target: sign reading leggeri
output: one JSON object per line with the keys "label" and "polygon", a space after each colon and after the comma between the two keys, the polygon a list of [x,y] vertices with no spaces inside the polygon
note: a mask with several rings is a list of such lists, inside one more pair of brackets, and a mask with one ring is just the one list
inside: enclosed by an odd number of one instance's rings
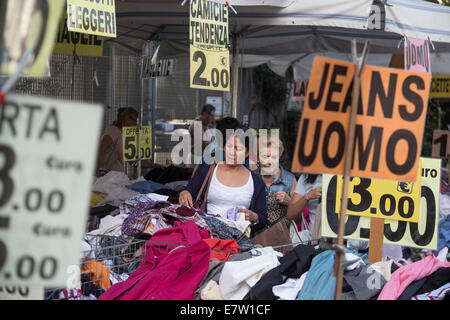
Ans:
{"label": "sign reading leggeri", "polygon": [[103,37],[96,35],[81,33],[73,32],[69,31],[67,25],[67,12],[65,12],[64,16],[59,25],[56,41],[54,48],[53,53],[64,54],[74,54],[88,56],[103,56]]}
{"label": "sign reading leggeri", "polygon": [[[350,176],[391,179],[408,182],[415,182],[422,141],[431,76],[427,74],[410,72],[398,69],[364,66],[361,75],[361,96],[358,104],[355,129],[355,145]],[[353,77],[357,66],[348,62],[320,57],[316,57],[314,61],[299,129],[292,169],[295,172],[325,173],[344,174],[344,154],[350,114]]]}
{"label": "sign reading leggeri", "polygon": [[115,4],[115,0],[85,1],[87,0],[67,0],[67,26],[70,31],[116,38],[116,25]]}
{"label": "sign reading leggeri", "polygon": [[230,76],[229,72],[230,66],[229,50],[228,19],[228,7],[225,3],[220,4],[212,1],[204,0],[193,0],[190,6],[190,27],[189,31],[190,37],[190,88],[208,89],[212,90],[229,91],[230,83]]}

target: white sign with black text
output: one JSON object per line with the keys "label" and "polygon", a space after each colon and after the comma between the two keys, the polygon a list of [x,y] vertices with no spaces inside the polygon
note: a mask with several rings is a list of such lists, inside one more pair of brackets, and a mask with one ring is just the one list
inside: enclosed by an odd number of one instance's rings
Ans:
{"label": "white sign with black text", "polygon": [[103,115],[103,107],[96,105],[30,96],[8,95],[0,112],[0,285],[28,285],[65,286],[67,281],[67,268],[72,265],[78,266],[80,262],[81,242],[85,227],[89,206],[90,193]]}

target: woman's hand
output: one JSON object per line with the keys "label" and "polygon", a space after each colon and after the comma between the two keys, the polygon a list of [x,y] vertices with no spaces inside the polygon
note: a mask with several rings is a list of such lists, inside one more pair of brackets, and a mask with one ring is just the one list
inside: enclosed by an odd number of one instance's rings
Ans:
{"label": "woman's hand", "polygon": [[291,198],[286,192],[281,191],[276,193],[276,198],[278,202],[285,205],[289,205]]}
{"label": "woman's hand", "polygon": [[322,193],[322,187],[318,187],[313,189],[312,189],[305,195],[305,199],[308,200],[317,199],[321,197]]}
{"label": "woman's hand", "polygon": [[192,207],[193,205],[192,197],[189,191],[185,190],[184,190],[180,193],[179,198],[179,202],[181,205],[188,206]]}
{"label": "woman's hand", "polygon": [[238,209],[237,212],[241,212],[245,213],[245,220],[247,220],[251,222],[253,224],[257,222],[258,222],[259,218],[258,214],[250,210],[246,209]]}

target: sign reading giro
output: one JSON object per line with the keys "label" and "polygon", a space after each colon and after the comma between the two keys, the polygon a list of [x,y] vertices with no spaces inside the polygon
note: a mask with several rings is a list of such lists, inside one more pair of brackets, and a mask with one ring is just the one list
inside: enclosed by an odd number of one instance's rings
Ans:
{"label": "sign reading giro", "polygon": [[[430,74],[417,73],[396,69],[371,66],[364,66],[361,75],[361,93],[358,105],[356,120],[353,158],[350,176],[381,178],[411,182],[415,181],[418,167],[431,78]],[[293,162],[292,171],[300,172],[344,174],[344,153],[349,124],[353,80],[356,67],[353,63],[320,57],[316,57],[314,61],[299,129]]]}

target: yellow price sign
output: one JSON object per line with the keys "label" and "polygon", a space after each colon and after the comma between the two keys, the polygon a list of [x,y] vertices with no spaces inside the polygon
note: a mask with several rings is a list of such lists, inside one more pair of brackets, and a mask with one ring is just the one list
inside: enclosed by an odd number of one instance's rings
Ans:
{"label": "yellow price sign", "polygon": [[[138,160],[138,127],[122,127],[123,147],[123,162],[134,161]],[[140,134],[140,143],[139,147],[140,153],[140,160],[147,160],[152,158],[152,130],[151,126],[142,126]]]}
{"label": "yellow price sign", "polygon": [[116,24],[115,1],[111,0],[92,2],[94,1],[76,0],[67,0],[67,26],[70,31],[116,38]]}
{"label": "yellow price sign", "polygon": [[190,83],[191,88],[208,89],[212,90],[229,91],[230,89],[230,75],[229,52],[227,48],[213,47],[206,48],[199,46],[195,46],[191,44],[190,47],[190,72],[191,78]]}
{"label": "yellow price sign", "polygon": [[[356,177],[352,177],[349,185],[347,214],[377,218],[413,222],[418,222],[419,218],[421,190],[421,171],[419,167],[417,175],[417,179],[415,183],[394,181],[379,179],[372,179]],[[339,209],[341,205],[343,177],[338,175],[337,180],[336,203],[336,213],[339,213]]]}

